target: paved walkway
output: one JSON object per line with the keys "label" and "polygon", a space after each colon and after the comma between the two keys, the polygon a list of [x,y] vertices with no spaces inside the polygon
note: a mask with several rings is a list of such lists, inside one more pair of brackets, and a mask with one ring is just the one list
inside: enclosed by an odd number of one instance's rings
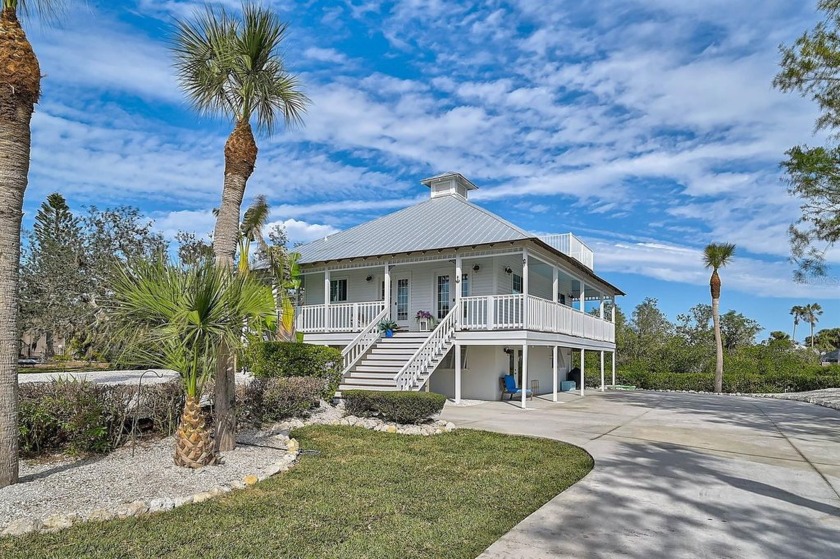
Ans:
{"label": "paved walkway", "polygon": [[595,457],[595,469],[584,479],[543,506],[485,551],[480,558],[635,557],[648,559],[697,558],[840,558],[840,412],[799,402],[725,396],[640,392],[599,394],[591,391],[585,398],[562,393],[560,403],[535,399],[526,411],[502,401],[466,407],[447,406],[442,416],[458,426],[560,439],[583,447]]}

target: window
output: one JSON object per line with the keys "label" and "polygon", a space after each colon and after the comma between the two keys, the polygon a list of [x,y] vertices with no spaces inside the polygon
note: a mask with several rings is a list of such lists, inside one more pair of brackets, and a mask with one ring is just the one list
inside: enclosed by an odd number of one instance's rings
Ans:
{"label": "window", "polygon": [[469,276],[468,274],[463,274],[461,282],[461,297],[468,297],[470,293],[470,289]]}
{"label": "window", "polygon": [[347,279],[330,280],[330,302],[342,302],[347,301]]}
{"label": "window", "polygon": [[517,294],[523,294],[523,285],[522,276],[517,274],[513,274],[512,279],[512,293]]}

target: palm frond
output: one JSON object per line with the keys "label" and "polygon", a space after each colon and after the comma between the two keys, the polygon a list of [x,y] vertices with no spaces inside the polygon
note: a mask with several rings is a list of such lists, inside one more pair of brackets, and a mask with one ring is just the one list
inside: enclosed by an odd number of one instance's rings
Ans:
{"label": "palm frond", "polygon": [[244,2],[241,19],[236,19],[222,7],[208,7],[202,12],[195,15],[193,21],[179,23],[173,47],[180,84],[197,111],[202,114],[228,117],[234,120],[249,120],[255,116],[257,129],[270,135],[275,131],[280,117],[287,127],[302,124],[302,115],[310,101],[302,92],[297,77],[285,71],[280,47],[287,34],[288,27],[269,9],[250,2]]}
{"label": "palm frond", "polygon": [[713,243],[706,246],[704,250],[704,266],[716,270],[725,266],[732,258],[736,248],[734,244],[726,243]]}

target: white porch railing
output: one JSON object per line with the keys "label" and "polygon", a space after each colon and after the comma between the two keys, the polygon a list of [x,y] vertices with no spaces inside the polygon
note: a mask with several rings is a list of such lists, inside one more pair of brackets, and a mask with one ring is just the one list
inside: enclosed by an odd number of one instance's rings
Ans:
{"label": "white porch railing", "polygon": [[461,298],[461,305],[464,310],[460,329],[473,330],[523,329],[572,335],[594,340],[615,342],[614,323],[583,313],[574,308],[534,296],[517,294]]}
{"label": "white porch railing", "polygon": [[343,375],[346,375],[349,371],[380,337],[380,332],[378,326],[379,322],[384,319],[387,314],[387,309],[383,308],[357,336],[346,346],[342,352],[343,362]]}
{"label": "white porch railing", "polygon": [[444,356],[453,343],[457,316],[460,311],[457,303],[440,322],[424,343],[401,369],[394,378],[395,384],[399,390],[414,390],[419,389],[418,382],[423,375],[432,371],[438,360]]}
{"label": "white porch railing", "polygon": [[296,308],[296,330],[303,333],[338,332],[357,332],[363,330],[379,314],[385,309],[383,300],[374,302],[340,303],[325,305],[307,305]]}

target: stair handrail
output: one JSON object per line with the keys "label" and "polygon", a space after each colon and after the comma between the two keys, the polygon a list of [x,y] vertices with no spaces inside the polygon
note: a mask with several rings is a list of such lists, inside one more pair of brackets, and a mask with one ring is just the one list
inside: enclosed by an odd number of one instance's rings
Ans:
{"label": "stair handrail", "polygon": [[388,308],[386,307],[376,315],[370,323],[342,350],[343,365],[342,376],[346,375],[349,371],[358,361],[376,342],[380,337],[380,333],[377,325],[387,316]]}
{"label": "stair handrail", "polygon": [[411,390],[421,375],[425,373],[430,365],[445,345],[449,343],[454,335],[457,323],[456,318],[459,305],[455,304],[423,343],[394,377],[394,382],[399,390]]}

